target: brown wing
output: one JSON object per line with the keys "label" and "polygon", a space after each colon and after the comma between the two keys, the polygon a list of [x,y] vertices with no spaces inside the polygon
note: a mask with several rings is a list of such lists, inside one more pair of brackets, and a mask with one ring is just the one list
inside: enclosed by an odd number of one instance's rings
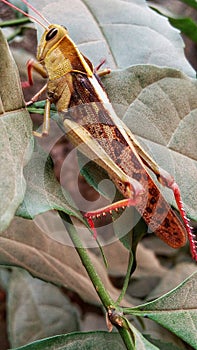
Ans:
{"label": "brown wing", "polygon": [[[68,110],[65,117],[73,120],[84,127],[106,152],[109,158],[113,160],[129,177],[138,181],[143,186],[145,191],[141,197],[141,202],[135,206],[143,217],[147,224],[150,230],[155,232],[161,239],[174,248],[185,246],[187,233],[185,227],[171,208],[162,195],[159,189],[155,184],[146,169],[143,163],[132,144],[130,139],[126,138],[121,131],[122,122],[120,120],[120,127],[114,120],[109,111],[108,106],[103,104],[103,101],[98,92],[91,83],[89,79],[83,74],[72,74],[73,80],[73,92],[70,101]],[[119,186],[118,189],[125,195]]]}

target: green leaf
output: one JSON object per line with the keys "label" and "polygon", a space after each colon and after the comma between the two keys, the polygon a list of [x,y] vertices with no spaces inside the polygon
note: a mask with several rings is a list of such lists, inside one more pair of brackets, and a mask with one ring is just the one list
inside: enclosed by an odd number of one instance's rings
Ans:
{"label": "green leaf", "polygon": [[1,165],[0,180],[0,195],[1,199],[0,210],[0,231],[6,230],[11,221],[17,208],[22,201],[24,197],[26,185],[22,170],[29,160],[31,156],[33,146],[32,131],[32,125],[31,120],[24,106],[24,102],[22,94],[18,72],[5,40],[0,31],[0,44],[1,48],[0,53],[0,77],[1,81],[0,88],[0,130],[1,134],[0,143]]}
{"label": "green leaf", "polygon": [[194,21],[190,18],[176,18],[168,17],[169,21],[174,27],[178,29],[184,34],[190,38],[190,39],[196,43],[197,43],[197,25],[195,21]]}
{"label": "green leaf", "polygon": [[196,349],[197,347],[197,302],[196,298],[197,292],[197,272],[189,277],[176,288],[159,298],[151,302],[126,310],[127,313],[147,317],[155,321],[174,333],[179,337],[192,346]]}
{"label": "green leaf", "polygon": [[180,35],[175,29],[173,29],[166,19],[153,11],[149,8],[145,0],[132,0],[128,1],[114,0],[102,0],[98,1],[94,0],[73,0],[72,3],[68,0],[59,0],[58,3],[48,3],[45,5],[41,2],[31,0],[31,3],[47,17],[51,22],[65,25],[68,29],[71,37],[85,55],[97,66],[100,59],[105,58],[107,66],[111,68],[123,68],[131,65],[142,64],[150,64],[162,66],[167,66],[182,70],[190,76],[195,77],[195,72],[188,63],[185,58],[183,49],[184,45]]}
{"label": "green leaf", "polygon": [[24,199],[22,204],[18,209],[16,215],[31,219],[37,215],[53,209],[63,211],[69,215],[72,215],[84,222],[83,218],[79,211],[76,207],[73,201],[68,192],[64,190],[56,179],[54,174],[52,162],[47,153],[45,153],[38,145],[34,152],[30,161],[24,170],[24,175],[27,183],[27,187]]}
{"label": "green leaf", "polygon": [[155,4],[150,7],[154,10],[159,14],[167,18],[172,26],[175,28],[179,29],[182,33],[189,37],[189,38],[195,42],[197,42],[197,25],[195,21],[192,18],[188,17],[182,17],[168,11],[165,7]]}
{"label": "green leaf", "polygon": [[134,347],[131,347],[131,350],[136,350],[134,349],[141,350],[159,350],[159,348],[158,348],[147,340],[126,318],[123,317],[125,324],[125,325],[130,332],[130,336],[131,335],[134,342]]}
{"label": "green leaf", "polygon": [[178,263],[172,268],[164,276],[157,285],[149,294],[146,301],[150,301],[155,299],[165,294],[179,285],[183,281],[191,275],[196,272],[197,269],[196,262],[184,261],[179,263]]}
{"label": "green leaf", "polygon": [[136,328],[132,326],[132,330],[134,334],[135,338],[135,345],[137,350],[157,350],[161,349],[159,348],[147,340]]}
{"label": "green leaf", "polygon": [[196,0],[178,0],[190,6],[191,7],[192,7],[197,10],[197,4]]}
{"label": "green leaf", "polygon": [[154,339],[150,336],[149,335],[145,335],[145,338],[156,346],[159,348],[157,349],[164,350],[183,350],[182,346],[181,348],[177,346],[176,345],[169,342],[166,342],[162,340],[158,339]]}
{"label": "green leaf", "polygon": [[25,346],[23,347],[12,349],[13,350],[61,350],[67,350],[69,347],[69,350],[87,350],[102,349],[109,350],[113,349],[120,350],[125,350],[125,346],[119,334],[115,333],[112,333],[101,331],[97,332],[72,333],[74,334],[63,335],[41,340]]}
{"label": "green leaf", "polygon": [[[75,350],[79,349],[90,350],[95,348],[98,349],[102,349],[109,350],[113,349],[120,350],[125,350],[125,346],[118,333],[112,333],[101,331],[96,332],[73,333],[71,334],[58,336],[46,339],[41,340],[19,348],[11,349],[14,350],[35,350],[33,349],[40,350],[54,350],[59,349],[64,350],[68,349]],[[136,330],[135,331],[136,349],[141,350],[158,350],[159,348],[152,344],[145,338]]]}
{"label": "green leaf", "polygon": [[19,269],[14,269],[11,275],[8,293],[7,315],[9,338],[12,347],[21,346],[36,340],[64,333],[68,333],[79,330],[79,315],[76,308],[71,304],[65,295],[61,292],[59,288],[53,285],[32,277],[25,271],[20,269]]}

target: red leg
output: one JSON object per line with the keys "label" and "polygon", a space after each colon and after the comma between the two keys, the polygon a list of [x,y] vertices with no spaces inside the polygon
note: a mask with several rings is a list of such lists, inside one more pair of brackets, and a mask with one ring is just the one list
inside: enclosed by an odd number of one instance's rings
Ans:
{"label": "red leg", "polygon": [[184,209],[183,204],[181,197],[180,190],[177,184],[174,182],[171,186],[170,188],[173,190],[174,196],[181,216],[186,228],[189,242],[190,246],[190,250],[192,255],[192,258],[197,261],[197,243],[196,236],[193,234],[192,229],[189,224],[189,221],[187,217]]}
{"label": "red leg", "polygon": [[107,60],[103,59],[98,66],[95,67],[94,72],[100,77],[105,75],[110,74],[111,70],[109,68],[105,68],[102,70],[100,70],[100,69],[105,62]]}
{"label": "red leg", "polygon": [[159,172],[157,175],[157,177],[160,183],[166,187],[170,188],[173,191],[176,202],[181,216],[186,228],[187,233],[190,246],[190,248],[193,259],[197,261],[197,241],[196,236],[192,233],[192,229],[189,224],[189,221],[187,217],[183,206],[183,202],[181,196],[180,190],[177,184],[172,176],[164,170],[160,168],[159,167]]}
{"label": "red leg", "polygon": [[44,67],[39,63],[33,59],[30,59],[27,63],[27,70],[28,80],[23,82],[22,83],[22,87],[25,88],[33,85],[33,78],[32,73],[34,69],[37,73],[39,73],[43,78],[47,78],[47,73]]}
{"label": "red leg", "polygon": [[112,214],[113,210],[117,212],[120,208],[123,209],[130,206],[136,206],[140,199],[140,196],[136,197],[138,198],[132,199],[124,199],[115,203],[112,203],[112,204],[97,210],[88,212],[84,214],[84,216],[87,220],[89,225],[93,232],[93,236],[96,240],[97,234],[96,229],[94,223],[94,219],[102,216],[106,216],[106,213],[108,213]]}

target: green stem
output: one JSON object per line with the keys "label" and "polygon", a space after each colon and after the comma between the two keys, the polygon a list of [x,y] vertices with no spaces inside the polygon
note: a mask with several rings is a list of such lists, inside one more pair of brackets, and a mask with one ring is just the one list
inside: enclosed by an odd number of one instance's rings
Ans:
{"label": "green stem", "polygon": [[115,303],[116,306],[118,306],[125,295],[127,290],[130,279],[131,272],[133,264],[133,256],[132,252],[130,252],[128,265],[127,270],[126,276],[125,277],[123,286],[120,294],[116,302]]}
{"label": "green stem", "polygon": [[78,234],[75,229],[75,228],[70,219],[66,214],[59,212],[60,216],[64,219],[64,224],[67,230],[76,250],[90,278],[99,297],[107,311],[108,311],[108,307],[113,306],[114,306],[114,302],[109,295],[106,290],[91,261],[89,256],[80,239]]}
{"label": "green stem", "polygon": [[[96,271],[88,254],[86,249],[84,248],[79,236],[76,231],[74,226],[71,221],[69,216],[63,212],[59,212],[60,217],[63,219],[63,222],[75,247],[76,250],[89,276],[98,295],[107,312],[110,306],[116,308],[115,304],[106,290],[101,280]],[[118,328],[119,333],[123,340],[127,350],[134,350],[133,342],[130,331],[129,332],[128,327],[124,328],[114,325]]]}
{"label": "green stem", "polygon": [[122,338],[127,349],[130,350],[136,350],[131,334],[129,331],[123,328],[119,328],[118,330],[120,335]]}
{"label": "green stem", "polygon": [[4,21],[0,23],[0,27],[7,27],[19,25],[28,23],[32,22],[28,19],[30,18],[23,17],[22,18],[10,20]]}
{"label": "green stem", "polygon": [[19,28],[14,31],[11,35],[10,34],[8,38],[7,36],[7,41],[9,42],[15,39],[16,36],[21,35],[21,34],[23,30],[23,29],[19,27]]}

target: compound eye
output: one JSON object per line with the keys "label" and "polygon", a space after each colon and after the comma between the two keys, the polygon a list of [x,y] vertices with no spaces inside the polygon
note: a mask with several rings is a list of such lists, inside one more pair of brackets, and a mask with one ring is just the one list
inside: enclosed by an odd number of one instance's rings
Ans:
{"label": "compound eye", "polygon": [[52,39],[57,35],[58,31],[58,29],[56,28],[52,28],[52,30],[51,28],[47,34],[46,35],[46,39],[45,37],[46,41],[50,41]]}

